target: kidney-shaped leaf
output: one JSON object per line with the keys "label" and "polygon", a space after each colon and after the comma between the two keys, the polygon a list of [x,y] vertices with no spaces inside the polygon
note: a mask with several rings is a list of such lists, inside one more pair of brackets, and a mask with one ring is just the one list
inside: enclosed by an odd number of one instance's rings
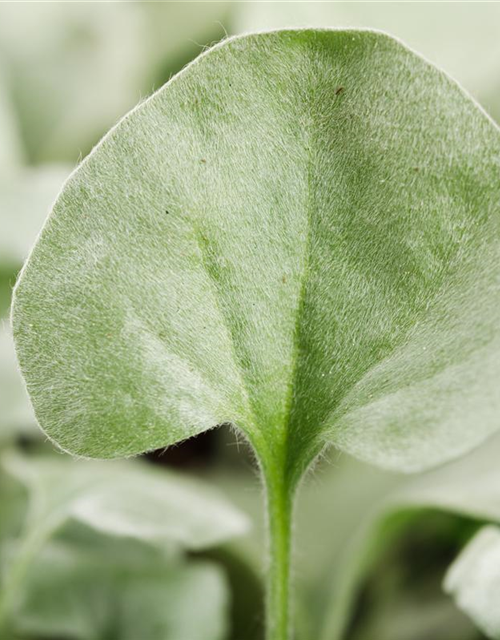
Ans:
{"label": "kidney-shaped leaf", "polygon": [[122,456],[173,443],[222,422],[233,422],[247,434],[265,465],[280,463],[293,482],[327,441],[370,462],[406,470],[420,469],[467,450],[499,427],[499,268],[500,136],[498,128],[454,82],[398,42],[382,34],[359,31],[307,30],[264,33],[229,40],[203,55],[115,127],[66,183],[18,284],[13,320],[20,361],[40,424],[63,448],[88,456]]}

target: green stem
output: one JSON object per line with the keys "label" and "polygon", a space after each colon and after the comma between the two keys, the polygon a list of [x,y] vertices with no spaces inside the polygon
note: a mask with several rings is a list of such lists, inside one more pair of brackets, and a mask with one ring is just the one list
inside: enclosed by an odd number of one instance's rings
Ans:
{"label": "green stem", "polygon": [[291,640],[291,565],[293,492],[286,484],[284,474],[275,472],[264,473],[264,478],[266,490],[270,565],[268,570],[267,583],[266,636],[267,640]]}

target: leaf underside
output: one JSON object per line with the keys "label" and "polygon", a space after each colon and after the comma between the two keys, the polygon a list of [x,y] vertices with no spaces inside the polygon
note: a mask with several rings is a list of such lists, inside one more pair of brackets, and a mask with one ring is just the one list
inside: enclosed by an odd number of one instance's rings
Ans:
{"label": "leaf underside", "polygon": [[17,286],[13,317],[19,359],[40,424],[61,447],[81,455],[103,457],[130,455],[173,443],[228,421],[245,432],[262,460],[282,463],[292,483],[327,442],[373,463],[411,472],[465,452],[498,428],[499,329],[499,130],[455,83],[404,46],[383,34],[364,31],[303,30],[264,33],[231,39],[204,54],[116,126],[66,183]]}

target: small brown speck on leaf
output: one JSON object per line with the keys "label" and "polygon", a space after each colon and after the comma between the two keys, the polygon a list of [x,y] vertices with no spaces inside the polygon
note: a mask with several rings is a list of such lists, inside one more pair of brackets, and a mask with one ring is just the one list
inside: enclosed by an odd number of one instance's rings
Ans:
{"label": "small brown speck on leaf", "polygon": [[206,159],[201,158],[203,159],[199,160],[201,161],[201,163],[205,164],[206,163]]}
{"label": "small brown speck on leaf", "polygon": [[283,275],[281,281],[282,279],[282,283],[285,284],[286,284],[287,280],[285,275]]}
{"label": "small brown speck on leaf", "polygon": [[344,87],[342,86],[340,86],[336,89],[335,94],[335,95],[339,95],[344,92]]}

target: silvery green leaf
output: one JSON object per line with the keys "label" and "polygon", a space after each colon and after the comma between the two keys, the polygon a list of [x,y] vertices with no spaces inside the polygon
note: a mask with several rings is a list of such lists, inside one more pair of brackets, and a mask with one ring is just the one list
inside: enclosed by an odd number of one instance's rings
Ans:
{"label": "silvery green leaf", "polygon": [[10,474],[27,487],[31,500],[30,515],[32,528],[42,528],[41,521],[50,521],[59,527],[67,520],[74,519],[103,533],[134,538],[160,544],[174,544],[183,548],[197,550],[216,545],[247,530],[248,519],[214,489],[206,484],[170,471],[160,471],[138,462],[99,463],[48,456],[33,458],[10,454],[4,456],[3,466]]}
{"label": "silvery green leaf", "polygon": [[232,422],[248,436],[265,468],[277,470],[291,487],[327,442],[365,460],[394,469],[416,471],[462,454],[499,428],[499,271],[500,131],[453,81],[395,40],[374,31],[303,30],[262,33],[229,40],[205,53],[112,130],[66,183],[18,284],[13,318],[18,354],[40,425],[63,449],[89,457],[124,456],[169,445],[224,422]]}

